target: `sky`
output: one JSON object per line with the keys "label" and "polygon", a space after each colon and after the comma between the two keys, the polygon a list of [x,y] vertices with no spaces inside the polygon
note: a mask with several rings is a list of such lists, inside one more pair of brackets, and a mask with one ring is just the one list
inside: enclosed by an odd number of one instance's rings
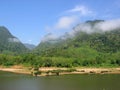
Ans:
{"label": "sky", "polygon": [[37,45],[42,41],[47,34],[53,34],[57,36],[63,35],[65,32],[69,32],[75,26],[80,23],[84,22],[88,20],[93,20],[97,19],[104,20],[109,20],[120,19],[120,0],[0,0],[0,26],[4,26],[7,27],[10,32],[15,36],[19,38],[21,42],[26,43]]}

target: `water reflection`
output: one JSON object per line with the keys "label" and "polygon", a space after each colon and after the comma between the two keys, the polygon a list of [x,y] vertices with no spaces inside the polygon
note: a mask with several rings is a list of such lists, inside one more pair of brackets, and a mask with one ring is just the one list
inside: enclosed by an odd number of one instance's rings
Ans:
{"label": "water reflection", "polygon": [[0,90],[120,90],[120,85],[119,87],[120,79],[120,75],[70,75],[56,76],[40,77],[34,77],[27,75],[21,75],[5,72],[0,72]]}

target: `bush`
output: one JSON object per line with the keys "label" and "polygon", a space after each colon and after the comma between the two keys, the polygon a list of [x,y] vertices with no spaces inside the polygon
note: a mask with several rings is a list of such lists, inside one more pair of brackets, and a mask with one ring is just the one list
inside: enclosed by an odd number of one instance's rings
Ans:
{"label": "bush", "polygon": [[116,65],[117,63],[120,67],[120,59],[117,59],[116,61]]}

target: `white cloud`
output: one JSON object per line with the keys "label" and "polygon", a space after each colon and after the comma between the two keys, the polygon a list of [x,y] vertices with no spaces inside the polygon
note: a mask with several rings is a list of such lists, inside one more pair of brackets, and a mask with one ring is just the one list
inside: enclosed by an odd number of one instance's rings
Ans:
{"label": "white cloud", "polygon": [[[64,31],[62,30],[67,30],[71,29],[77,20],[77,17],[73,16],[62,16],[64,17],[60,17],[58,20],[52,27],[46,26],[46,28],[45,28],[47,32],[53,32],[57,31],[57,33],[59,33],[58,30],[60,31],[60,30]],[[49,41],[53,41],[57,39],[58,39],[59,36],[57,34],[57,36],[51,33],[48,33],[48,34],[44,36],[44,38],[40,41],[43,42]]]}
{"label": "white cloud", "polygon": [[46,26],[45,30],[46,28],[46,31],[55,30],[61,30],[70,29],[74,24],[75,26],[76,22],[77,24],[81,17],[82,19],[82,16],[86,16],[90,17],[95,15],[95,13],[87,7],[83,5],[78,5],[80,6],[76,6],[72,9],[66,11],[64,12],[68,14],[66,15],[62,15],[62,17],[58,18],[58,19],[53,26],[49,27],[51,26]]}
{"label": "white cloud", "polygon": [[61,29],[69,29],[71,26],[72,25],[77,21],[77,17],[73,16],[65,16],[61,17],[55,25],[54,28],[58,30]]}
{"label": "white cloud", "polygon": [[94,21],[90,21],[88,22],[90,23],[85,23],[87,22],[83,23],[82,23],[78,25],[71,31],[62,36],[58,37],[54,36],[56,35],[50,34],[46,35],[44,39],[43,40],[45,41],[56,40],[60,38],[63,39],[71,38],[75,36],[76,34],[82,32],[80,31],[85,32],[89,34],[96,32],[101,33],[106,31],[110,31],[118,29],[120,29],[120,19],[116,19],[112,20],[102,21],[102,20],[95,23],[97,24],[93,25],[92,26],[90,22],[92,22]]}
{"label": "white cloud", "polygon": [[93,13],[93,11],[88,8],[87,7],[83,5],[78,5],[80,6],[75,6],[74,8],[67,11],[67,12],[72,13],[78,12],[82,15],[94,14]]}
{"label": "white cloud", "polygon": [[47,33],[49,34],[45,35],[41,41],[42,42],[50,41],[54,40],[58,39],[56,38],[59,38],[51,33]]}
{"label": "white cloud", "polygon": [[[54,33],[58,34],[60,32],[64,32],[62,34],[67,31],[72,29],[75,25],[79,23],[81,18],[85,16],[86,17],[90,17],[94,15],[93,11],[91,10],[87,7],[83,5],[78,5],[80,6],[76,6],[72,9],[65,11],[65,12],[62,16],[57,19],[59,20],[55,20],[57,21],[51,26],[46,26],[45,29],[47,32],[51,32]],[[42,40],[42,41],[46,41],[53,40],[57,38],[59,38],[55,36],[57,35],[49,34],[45,36]],[[87,27],[83,27],[86,28],[87,28],[88,31],[90,29]],[[56,32],[57,30],[57,33]]]}
{"label": "white cloud", "polygon": [[119,28],[120,28],[120,19],[116,19],[114,20],[110,20],[103,22],[99,23],[94,27],[98,28],[103,31],[108,31],[113,30]]}
{"label": "white cloud", "polygon": [[8,38],[8,41],[11,42],[15,42],[19,43],[21,41],[17,38]]}
{"label": "white cloud", "polygon": [[71,35],[73,36],[77,33],[81,31],[88,33],[99,32],[111,31],[112,30],[120,29],[120,19],[114,19],[116,20],[112,20],[102,21],[97,23],[93,26],[89,23],[84,23],[80,24],[74,28],[75,29],[71,31],[70,34]]}

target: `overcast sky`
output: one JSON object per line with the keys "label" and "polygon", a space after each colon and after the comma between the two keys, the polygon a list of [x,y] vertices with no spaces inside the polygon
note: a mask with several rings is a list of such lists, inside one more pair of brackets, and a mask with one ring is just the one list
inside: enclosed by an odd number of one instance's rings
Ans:
{"label": "overcast sky", "polygon": [[34,44],[36,45],[40,43],[40,42],[46,34],[50,33],[54,34],[58,36],[64,34],[62,33],[69,32],[72,28],[72,27],[81,22],[83,22],[87,20],[101,19],[108,20],[120,19],[120,0],[0,0],[0,26],[3,26],[7,27],[12,34],[17,37],[24,43],[29,43]]}

